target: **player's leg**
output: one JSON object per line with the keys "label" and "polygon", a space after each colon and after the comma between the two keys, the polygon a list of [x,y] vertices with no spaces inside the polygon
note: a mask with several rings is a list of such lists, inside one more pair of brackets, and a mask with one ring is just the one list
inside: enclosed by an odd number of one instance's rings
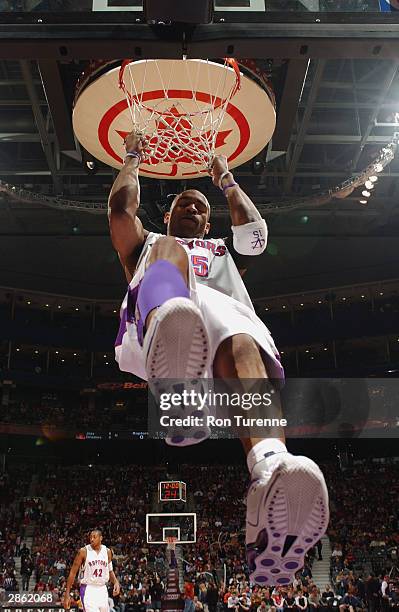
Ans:
{"label": "player's leg", "polygon": [[[188,282],[189,278],[188,271],[188,259],[183,247],[172,237],[166,236],[161,238],[154,244],[148,257],[146,266],[147,270],[153,264],[157,262],[167,262],[170,266],[174,266],[181,275],[185,284],[185,288],[177,281],[177,287],[175,292],[181,292],[184,297],[188,297]],[[148,327],[157,309],[153,309],[147,316],[144,327]],[[161,266],[166,273],[171,272],[175,275],[176,271],[168,266]]]}
{"label": "player's leg", "polygon": [[[306,457],[294,456],[287,452],[282,428],[268,431],[266,438],[248,437],[242,439],[251,479],[247,497],[247,518],[246,533],[247,555],[251,580],[260,584],[287,584],[293,581],[295,572],[303,566],[305,554],[325,532],[328,524],[328,495],[323,475],[317,465]],[[260,381],[268,377],[267,369],[258,346],[254,339],[246,334],[237,334],[223,341],[217,349],[213,365],[214,376],[231,382],[236,390],[238,378],[242,384],[242,390],[246,391],[255,384],[255,378]]]}
{"label": "player's leg", "polygon": [[97,608],[97,612],[110,612],[109,599],[107,586],[103,586],[105,587],[98,589]]}
{"label": "player's leg", "polygon": [[208,338],[200,311],[190,298],[190,278],[188,257],[184,249],[171,237],[162,237],[154,244],[148,258],[145,272],[140,284],[137,296],[137,308],[139,313],[138,328],[138,335],[143,344],[147,374],[150,379],[180,379],[200,377],[204,374],[208,353]]}
{"label": "player's leg", "polygon": [[80,596],[84,612],[100,612],[100,605],[108,604],[108,599],[106,599],[106,603],[103,597],[99,598],[99,590],[97,586],[81,584],[80,589]]}

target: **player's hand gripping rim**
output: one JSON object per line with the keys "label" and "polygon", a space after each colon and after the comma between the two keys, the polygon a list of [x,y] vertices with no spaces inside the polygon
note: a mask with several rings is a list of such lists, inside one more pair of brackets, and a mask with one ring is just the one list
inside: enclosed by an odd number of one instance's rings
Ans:
{"label": "player's hand gripping rim", "polygon": [[125,161],[132,157],[137,157],[140,163],[146,159],[147,159],[150,153],[148,147],[148,138],[140,131],[133,130],[125,137],[124,142],[126,153]]}

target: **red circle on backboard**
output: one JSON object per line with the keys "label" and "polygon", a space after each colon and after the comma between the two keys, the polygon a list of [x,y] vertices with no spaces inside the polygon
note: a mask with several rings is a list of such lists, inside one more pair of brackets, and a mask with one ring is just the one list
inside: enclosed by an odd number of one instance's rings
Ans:
{"label": "red circle on backboard", "polygon": [[[128,108],[128,103],[125,98],[112,106],[105,112],[99,123],[98,132],[99,141],[105,152],[122,165],[123,160],[115,151],[111,145],[109,139],[109,130],[116,117]],[[228,160],[230,162],[234,160],[245,148],[249,142],[250,134],[250,128],[247,120],[243,113],[235,106],[229,102],[226,108],[226,112],[235,122],[239,130],[240,136],[238,145],[233,153],[229,155]],[[144,102],[157,99],[166,98],[164,89],[145,92],[139,98]],[[192,99],[194,93],[190,90],[179,90],[168,90],[168,96],[171,100],[180,98]],[[219,99],[207,93],[201,92],[196,92],[195,95],[198,101],[206,103],[220,103]],[[154,176],[170,176],[170,173],[167,174],[145,169],[142,164],[139,171]],[[193,174],[198,174],[198,171],[184,173],[188,175]]]}

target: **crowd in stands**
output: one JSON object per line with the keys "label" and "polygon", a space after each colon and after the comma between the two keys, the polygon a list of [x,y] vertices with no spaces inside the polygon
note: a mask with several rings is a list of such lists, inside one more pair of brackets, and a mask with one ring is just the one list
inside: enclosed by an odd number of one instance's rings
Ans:
{"label": "crowd in stands", "polygon": [[21,541],[21,533],[30,520],[31,516],[31,504],[27,496],[32,476],[32,472],[28,469],[14,466],[11,468],[3,471],[0,476],[0,591],[15,591],[18,587],[15,571],[15,557],[20,553]]}
{"label": "crowd in stands", "polygon": [[43,425],[51,429],[89,430],[106,431],[111,427],[116,429],[136,427],[142,429],[147,423],[147,399],[146,390],[134,390],[134,397],[117,401],[111,395],[97,396],[94,401],[88,400],[87,396],[82,396],[79,390],[71,391],[60,390],[44,393],[38,393],[34,397],[32,393],[27,393],[28,398],[24,398],[22,392],[11,397],[6,406],[2,406],[0,417],[0,423],[8,423],[24,425]]}
{"label": "crowd in stands", "polygon": [[[306,559],[305,567],[298,572],[292,585],[274,588],[250,586],[245,555],[245,495],[247,476],[243,468],[235,466],[182,466],[178,475],[188,485],[187,511],[197,511],[197,543],[183,546],[180,554],[186,582],[184,590],[186,612],[310,612],[314,609],[353,612],[362,610],[386,612],[391,608],[399,609],[399,585],[396,558],[399,541],[399,519],[397,503],[399,489],[398,464],[365,462],[345,471],[332,464],[323,466],[331,496],[331,516],[329,535],[332,548],[330,585],[315,585],[312,576],[313,559],[322,554],[321,548],[311,550]],[[165,479],[164,469],[132,466],[106,466],[42,467],[36,478],[34,495],[28,496],[31,471],[4,472],[0,482],[2,504],[0,510],[0,559],[1,565],[0,588],[3,592],[20,588],[40,592],[52,591],[59,600],[63,594],[67,574],[78,548],[86,544],[88,530],[96,525],[103,526],[104,543],[112,547],[117,572],[122,588],[121,596],[109,602],[116,612],[142,612],[159,609],[166,584],[167,560],[164,546],[146,544],[145,514],[154,511],[158,481]],[[34,539],[28,548],[23,541],[27,525],[34,526]],[[15,558],[21,556],[21,585],[15,582]],[[79,609],[81,605],[76,582],[72,598]]]}

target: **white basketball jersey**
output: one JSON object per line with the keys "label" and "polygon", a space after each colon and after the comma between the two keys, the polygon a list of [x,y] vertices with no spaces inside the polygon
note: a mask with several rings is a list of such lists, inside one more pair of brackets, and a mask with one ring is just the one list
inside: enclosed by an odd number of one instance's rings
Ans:
{"label": "white basketball jersey", "polygon": [[[227,248],[223,239],[176,238],[176,241],[184,247],[190,259],[197,281],[223,293],[230,296],[254,310],[251,300],[240,274],[232,257]],[[151,247],[162,235],[150,232],[146,239],[140,259],[146,254]]]}
{"label": "white basketball jersey", "polygon": [[81,567],[80,580],[81,584],[94,585],[98,585],[102,586],[108,583],[109,579],[108,556],[107,546],[102,545],[98,554],[90,545],[86,545],[86,563]]}

